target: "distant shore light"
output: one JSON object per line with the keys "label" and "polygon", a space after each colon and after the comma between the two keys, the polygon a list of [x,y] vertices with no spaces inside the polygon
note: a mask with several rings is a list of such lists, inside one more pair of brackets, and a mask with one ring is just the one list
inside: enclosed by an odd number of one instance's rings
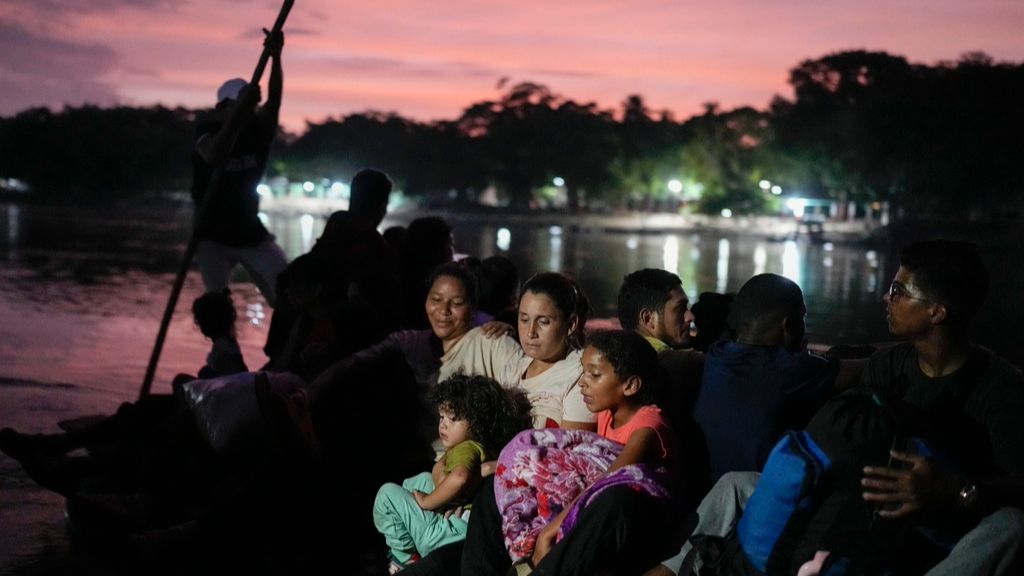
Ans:
{"label": "distant shore light", "polygon": [[553,186],[560,187],[565,185],[565,180],[561,177],[557,177],[557,176],[552,179]]}
{"label": "distant shore light", "polygon": [[793,212],[794,216],[798,218],[802,218],[805,212],[806,200],[796,198],[792,198],[786,201],[786,206]]}
{"label": "distant shore light", "polygon": [[771,182],[767,180],[763,179],[759,181],[759,187],[763,190],[767,190],[772,187],[771,186]]}
{"label": "distant shore light", "polygon": [[499,228],[497,232],[496,239],[496,243],[498,248],[503,251],[508,251],[510,246],[511,238],[511,233],[509,229],[505,228]]}
{"label": "distant shore light", "polygon": [[733,214],[734,213],[730,210],[732,209],[725,208],[721,210],[721,216],[725,218],[731,218]]}
{"label": "distant shore light", "polygon": [[257,185],[256,190],[259,195],[263,196],[267,196],[271,195],[272,191],[271,186],[262,183]]}
{"label": "distant shore light", "polygon": [[302,186],[304,191],[306,192],[310,192],[314,191],[315,187],[314,183],[310,181],[305,181]]}
{"label": "distant shore light", "polygon": [[775,195],[780,195],[782,194],[782,190],[781,186],[777,185],[773,185],[772,187],[771,185],[771,193]]}
{"label": "distant shore light", "polygon": [[667,185],[670,192],[676,194],[680,193],[683,189],[683,185],[681,181],[677,179],[669,180]]}

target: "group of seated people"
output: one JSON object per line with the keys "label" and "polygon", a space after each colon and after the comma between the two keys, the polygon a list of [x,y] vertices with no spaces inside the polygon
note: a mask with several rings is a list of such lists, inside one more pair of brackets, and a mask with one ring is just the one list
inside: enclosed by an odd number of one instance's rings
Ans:
{"label": "group of seated people", "polygon": [[[294,373],[300,385],[277,389],[274,376],[255,377],[259,408],[273,439],[228,455],[204,447],[188,403],[172,397],[127,405],[105,422],[64,435],[27,436],[8,429],[0,432],[0,446],[42,484],[68,496],[69,515],[94,519],[132,545],[150,552],[209,544],[213,535],[232,534],[250,551],[255,540],[337,549],[345,539],[348,562],[386,544],[386,558],[369,553],[366,573],[439,574],[828,574],[845,573],[1012,574],[1021,569],[1019,545],[1024,541],[1024,381],[1019,370],[969,339],[970,322],[986,294],[989,277],[976,247],[963,241],[929,240],[906,246],[884,302],[890,332],[901,343],[850,357],[838,348],[820,355],[807,351],[804,294],[794,282],[776,274],[758,274],[732,295],[703,294],[692,308],[679,276],[661,269],[640,269],[624,277],[618,293],[618,330],[588,330],[590,307],[583,288],[565,273],[540,272],[519,285],[514,265],[502,258],[454,262],[451,229],[437,217],[378,234],[391,184],[375,176],[376,187],[353,187],[351,210],[333,215],[313,251],[294,261],[280,278],[264,373]],[[789,431],[807,430],[816,457],[832,464],[821,492],[794,514],[766,563],[749,549],[749,533],[768,530],[779,518],[758,525],[764,501],[779,500],[779,470],[790,470],[782,445]],[[372,534],[351,543],[345,530],[293,529],[300,521],[321,526],[324,520]],[[315,570],[287,553],[288,563],[259,565],[270,572]],[[73,462],[64,454],[88,446],[92,463]],[[123,495],[115,501],[97,496],[103,490]]]}

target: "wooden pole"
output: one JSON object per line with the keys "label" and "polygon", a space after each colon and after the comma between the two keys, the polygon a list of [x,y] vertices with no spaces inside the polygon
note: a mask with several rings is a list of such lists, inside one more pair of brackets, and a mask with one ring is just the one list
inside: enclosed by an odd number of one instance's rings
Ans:
{"label": "wooden pole", "polygon": [[[149,395],[169,326],[186,278],[199,243],[198,232],[200,225],[204,220],[211,204],[210,199],[214,191],[212,186],[208,185],[207,193],[203,197],[197,212],[191,235],[176,276],[161,322],[159,330],[139,394],[140,400]],[[265,46],[250,81],[250,86],[259,84],[270,56],[269,48]],[[271,33],[280,33],[295,0],[284,0]],[[211,178],[211,184],[216,177],[216,170]]]}

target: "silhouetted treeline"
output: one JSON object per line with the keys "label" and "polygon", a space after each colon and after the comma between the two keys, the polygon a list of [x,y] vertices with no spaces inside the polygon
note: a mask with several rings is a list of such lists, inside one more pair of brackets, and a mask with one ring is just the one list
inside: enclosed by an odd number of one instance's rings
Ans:
{"label": "silhouetted treeline", "polygon": [[[705,212],[759,213],[777,208],[779,199],[757,186],[765,178],[790,193],[863,202],[889,200],[896,212],[913,210],[933,216],[973,214],[984,216],[1017,214],[1024,201],[1024,148],[1019,144],[1024,128],[1024,65],[996,63],[983,54],[969,54],[957,61],[922,66],[883,52],[850,51],[803,62],[789,73],[795,99],[776,98],[765,112],[749,107],[723,111],[710,102],[701,114],[680,122],[667,112],[651,112],[640,95],[630,96],[618,110],[604,110],[591,103],[578,103],[535,83],[511,86],[498,100],[473,103],[457,119],[424,124],[390,113],[367,112],[307,125],[304,135],[280,139],[268,172],[299,180],[347,180],[361,166],[379,166],[389,171],[407,195],[473,201],[489,186],[494,186],[503,202],[524,207],[563,191],[570,206],[675,206],[684,201]],[[192,126],[198,111],[160,108],[98,108],[86,106],[55,113],[39,108],[0,120],[0,177],[16,177],[28,182],[40,198],[90,198],[187,188]],[[551,186],[555,177],[563,179],[562,187]],[[668,181],[680,181],[670,191]]]}
{"label": "silhouetted treeline", "polygon": [[35,196],[41,199],[80,201],[125,198],[145,192],[188,189],[190,157],[194,127],[195,112],[183,109],[83,106],[55,113],[43,108],[30,109],[10,118],[0,119],[0,177],[17,178],[29,184]]}

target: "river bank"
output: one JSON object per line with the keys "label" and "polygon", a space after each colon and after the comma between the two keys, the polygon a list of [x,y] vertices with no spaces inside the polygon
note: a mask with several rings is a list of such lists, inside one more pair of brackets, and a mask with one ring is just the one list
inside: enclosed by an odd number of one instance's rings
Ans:
{"label": "river bank", "polygon": [[[883,227],[876,221],[869,220],[839,221],[834,220],[803,222],[790,216],[743,216],[727,217],[698,214],[654,212],[619,211],[603,213],[572,213],[550,210],[522,211],[463,204],[447,206],[420,206],[416,204],[408,204],[389,211],[388,222],[404,224],[424,215],[441,215],[452,224],[463,223],[494,226],[525,226],[558,227],[584,233],[642,234],[695,233],[711,232],[732,235],[743,235],[771,240],[793,239],[802,236],[825,242],[863,242],[874,236]],[[347,209],[347,201],[322,199],[285,197],[286,198],[264,197],[261,202],[261,211],[287,217],[307,215],[325,218],[335,211]]]}

